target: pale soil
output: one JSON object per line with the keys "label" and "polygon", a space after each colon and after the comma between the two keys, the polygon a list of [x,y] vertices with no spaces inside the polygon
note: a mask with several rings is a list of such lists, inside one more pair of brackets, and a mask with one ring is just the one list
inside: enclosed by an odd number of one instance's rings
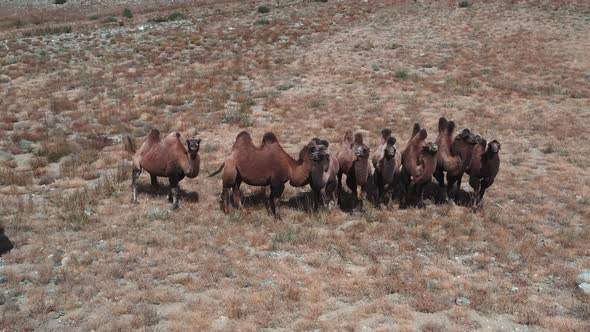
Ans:
{"label": "pale soil", "polygon": [[[17,177],[0,176],[0,219],[17,248],[0,259],[0,328],[7,330],[112,330],[116,329],[191,330],[376,330],[585,331],[590,329],[590,299],[576,289],[575,276],[590,267],[589,147],[590,121],[590,7],[582,2],[563,4],[553,2],[477,3],[465,9],[452,2],[331,1],[326,3],[301,2],[273,7],[265,16],[254,11],[261,2],[235,2],[213,7],[182,7],[190,19],[161,23],[147,22],[158,14],[147,10],[121,25],[88,20],[89,11],[73,22],[70,16],[59,24],[72,24],[73,33],[25,38],[21,34],[44,25],[4,26],[0,43],[0,148],[14,157],[9,161],[0,158],[3,171],[14,170]],[[486,138],[502,142],[502,164],[498,180],[486,195],[484,210],[474,213],[466,207],[430,204],[426,209],[370,208],[364,213],[333,210],[311,215],[305,210],[307,189],[288,187],[283,198],[281,221],[274,221],[264,209],[259,189],[243,186],[248,199],[245,210],[225,215],[219,210],[220,177],[205,177],[220,165],[243,126],[259,141],[265,131],[273,130],[293,157],[312,136],[327,137],[334,153],[345,129],[362,130],[374,147],[382,127],[391,126],[402,150],[416,120],[426,127],[434,141],[437,121],[442,114]],[[122,139],[129,134],[138,144],[151,127],[202,137],[202,175],[180,182],[185,194],[178,211],[169,211],[165,190],[153,191],[144,173],[138,205],[130,204],[129,157]],[[69,149],[58,162],[35,164],[53,158],[46,151],[65,144]],[[98,134],[114,139],[107,147],[97,143]],[[460,296],[472,302],[462,307],[454,302]],[[53,177],[57,181],[41,186],[42,176]],[[262,16],[270,20],[269,25],[255,25]],[[462,190],[472,191],[464,177]],[[18,177],[33,178],[22,186]]]}

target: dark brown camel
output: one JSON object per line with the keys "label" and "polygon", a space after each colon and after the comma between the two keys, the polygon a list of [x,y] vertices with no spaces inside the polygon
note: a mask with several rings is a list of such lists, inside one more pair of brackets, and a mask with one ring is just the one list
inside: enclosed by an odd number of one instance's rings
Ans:
{"label": "dark brown camel", "polygon": [[252,186],[271,186],[271,191],[269,203],[272,214],[278,218],[276,202],[280,199],[287,181],[293,186],[300,187],[308,184],[312,165],[309,146],[304,147],[300,152],[298,161],[285,152],[273,133],[265,133],[261,145],[256,146],[248,132],[244,131],[238,134],[230,154],[218,170],[208,176],[211,177],[223,171],[222,179],[223,185],[221,201],[223,211],[228,214],[230,202],[230,193],[233,197],[233,202],[239,209],[242,205],[242,195],[239,187],[242,182]]}
{"label": "dark brown camel", "polygon": [[13,244],[4,232],[4,227],[0,226],[0,256],[9,251],[13,249]]}
{"label": "dark brown camel", "polygon": [[409,183],[413,182],[419,199],[417,204],[420,208],[424,206],[423,197],[423,190],[425,185],[430,182],[436,168],[437,161],[435,156],[438,150],[438,145],[432,142],[426,143],[427,133],[426,129],[421,129],[419,124],[415,124],[413,130],[412,137],[402,155],[402,165],[400,175],[400,182],[402,191],[400,201],[400,207],[404,209],[407,205]]}
{"label": "dark brown camel", "polygon": [[[313,208],[316,212],[320,205],[324,205],[327,200],[329,208],[331,204],[336,204],[337,200],[338,173],[340,169],[338,159],[330,154],[328,147],[329,147],[329,143],[325,140],[314,139],[316,146],[312,147],[311,153],[313,164],[311,172],[310,186],[314,194]],[[324,191],[324,195],[322,195],[322,190]]]}
{"label": "dark brown camel", "polygon": [[387,195],[391,196],[396,179],[396,166],[395,155],[397,150],[395,146],[396,140],[392,135],[391,129],[386,128],[381,131],[382,139],[381,143],[377,148],[372,158],[374,169],[374,180],[378,190],[378,195],[376,203],[378,205],[383,202],[383,203],[387,204],[390,198]]}
{"label": "dark brown camel", "polygon": [[[132,159],[132,178],[133,202],[137,204],[137,181],[140,174],[143,169],[150,174],[151,180],[151,184],[156,187],[158,186],[157,177],[166,177],[169,179],[170,187],[168,198],[173,204],[173,209],[178,208],[179,183],[185,176],[189,178],[194,178],[199,174],[200,166],[200,158],[198,154],[200,146],[201,139],[193,138],[186,140],[186,149],[180,138],[181,134],[177,132],[173,132],[168,135],[164,139],[160,139],[160,133],[157,129],[152,129],[141,146],[135,153]],[[133,149],[132,140],[128,137],[131,149]]]}
{"label": "dark brown camel", "polygon": [[473,148],[473,155],[470,167],[467,171],[469,175],[469,182],[474,191],[473,204],[475,208],[480,205],[486,190],[494,183],[495,178],[499,172],[500,162],[499,152],[501,148],[501,145],[496,139],[487,144],[485,140],[483,140]]}
{"label": "dark brown camel", "polygon": [[[369,181],[371,181],[373,174],[373,168],[371,163],[369,162],[370,148],[364,144],[362,134],[358,133],[354,135],[354,140],[351,131],[347,131],[344,137],[339,151],[336,155],[340,166],[338,174],[338,197],[341,202],[342,179],[342,175],[346,173],[346,183],[348,187],[352,192],[353,199],[352,210],[356,208],[358,202],[360,202],[362,210],[366,198]],[[360,186],[360,192],[358,188]]]}
{"label": "dark brown camel", "polygon": [[[461,177],[470,164],[473,147],[476,144],[475,135],[470,132],[469,129],[465,129],[460,133],[455,136],[455,130],[456,126],[453,121],[447,121],[444,117],[440,117],[438,127],[439,133],[435,142],[439,148],[436,156],[437,160],[437,167],[434,176],[442,189],[443,187],[444,200],[454,203],[449,196],[454,193],[455,184],[460,182]],[[447,174],[447,185],[445,191],[444,172]]]}

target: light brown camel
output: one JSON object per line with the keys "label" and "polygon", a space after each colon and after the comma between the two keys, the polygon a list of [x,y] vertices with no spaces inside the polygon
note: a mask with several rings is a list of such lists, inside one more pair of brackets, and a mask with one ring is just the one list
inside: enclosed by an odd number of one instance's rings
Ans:
{"label": "light brown camel", "polygon": [[[316,145],[312,148],[311,153],[313,164],[311,172],[310,186],[314,194],[313,203],[313,208],[316,212],[320,205],[324,205],[327,200],[328,206],[330,208],[332,204],[336,204],[338,192],[337,192],[339,165],[338,159],[330,154],[329,149],[329,143],[325,140],[314,138],[313,141]],[[322,196],[322,191],[324,192]]]}
{"label": "light brown camel", "polygon": [[395,155],[397,150],[395,146],[396,140],[392,135],[391,129],[386,128],[381,131],[382,139],[381,143],[377,148],[373,154],[372,161],[374,168],[374,180],[378,190],[378,196],[375,203],[378,205],[383,202],[383,203],[387,204],[391,195],[397,179],[396,174],[396,164]]}
{"label": "light brown camel", "polygon": [[[436,156],[437,160],[437,168],[435,171],[434,176],[439,184],[443,189],[444,200],[449,202],[454,203],[449,197],[452,193],[456,183],[460,184],[462,176],[471,163],[471,156],[473,147],[476,143],[475,135],[467,129],[456,135],[455,134],[456,124],[452,121],[448,121],[445,117],[440,117],[438,127],[439,133],[435,142],[439,148]],[[445,191],[444,172],[447,174],[447,184]]]}
{"label": "light brown camel", "polygon": [[[200,147],[201,139],[193,138],[186,140],[186,148],[180,139],[181,134],[177,132],[172,132],[162,140],[160,137],[160,132],[156,129],[152,129],[139,149],[134,154],[132,161],[132,178],[133,202],[137,204],[137,180],[143,168],[150,174],[152,186],[158,186],[157,177],[168,177],[170,185],[170,190],[168,198],[173,203],[173,209],[178,208],[179,182],[185,177],[194,178],[199,174],[200,166],[200,159],[198,152]],[[133,149],[133,144],[130,137],[128,137],[131,149]]]}
{"label": "light brown camel", "polygon": [[280,217],[277,213],[277,203],[284,190],[285,184],[288,180],[292,186],[300,187],[308,184],[312,165],[309,146],[304,147],[300,152],[298,161],[287,154],[284,150],[273,133],[265,133],[261,145],[256,146],[248,132],[244,131],[238,134],[230,154],[218,170],[209,175],[210,178],[223,171],[222,179],[223,185],[221,201],[222,209],[225,213],[229,213],[230,193],[233,197],[233,202],[239,209],[242,205],[242,195],[239,188],[242,182],[254,186],[271,186],[271,191],[269,203],[272,214],[276,217]]}
{"label": "light brown camel", "polygon": [[414,183],[418,197],[418,207],[424,207],[423,196],[423,190],[425,185],[430,182],[436,168],[437,161],[435,156],[438,150],[438,145],[432,142],[426,143],[427,131],[419,126],[419,124],[415,124],[413,129],[412,136],[406,148],[402,153],[402,165],[400,175],[400,181],[402,192],[400,200],[400,207],[404,209],[407,205],[408,191],[410,183]]}
{"label": "light brown camel", "polygon": [[340,166],[338,174],[338,198],[341,204],[342,179],[342,175],[346,173],[346,184],[352,192],[353,199],[352,210],[356,208],[358,202],[361,202],[361,210],[366,199],[368,186],[373,176],[373,165],[369,162],[370,148],[364,144],[362,134],[358,133],[353,136],[351,131],[347,131],[341,143],[340,149],[337,154],[337,158]]}
{"label": "light brown camel", "polygon": [[499,171],[500,163],[500,159],[499,152],[501,148],[501,145],[496,139],[487,144],[485,140],[481,140],[473,149],[473,155],[470,166],[467,172],[469,175],[469,182],[474,191],[473,203],[474,207],[480,206],[479,205],[483,199],[486,189],[492,185]]}

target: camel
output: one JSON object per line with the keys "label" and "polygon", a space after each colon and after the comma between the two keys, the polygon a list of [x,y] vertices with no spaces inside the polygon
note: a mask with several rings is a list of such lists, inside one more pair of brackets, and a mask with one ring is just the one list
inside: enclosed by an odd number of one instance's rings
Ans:
{"label": "camel", "polygon": [[378,190],[378,196],[376,202],[378,206],[381,202],[385,202],[386,194],[391,194],[394,186],[397,179],[396,174],[396,166],[395,155],[397,150],[395,146],[396,140],[392,135],[391,129],[386,128],[381,131],[382,138],[382,142],[377,148],[372,158],[372,162],[375,170],[374,173],[374,180]]}
{"label": "camel", "polygon": [[4,232],[4,227],[0,226],[0,256],[9,251],[13,249],[13,244]]}
{"label": "camel", "polygon": [[447,175],[447,182],[446,191],[443,191],[445,201],[453,202],[449,195],[453,193],[452,190],[457,182],[460,186],[462,175],[469,166],[471,162],[471,156],[473,147],[476,143],[475,135],[471,133],[469,129],[464,129],[460,134],[454,135],[456,126],[453,121],[448,121],[445,117],[440,117],[438,127],[439,133],[435,142],[439,148],[436,156],[437,162],[437,167],[434,175],[440,187],[445,188],[444,177],[444,171]]}
{"label": "camel", "polygon": [[[310,186],[314,194],[313,208],[316,212],[320,205],[324,205],[326,199],[328,202],[328,207],[331,208],[330,204],[335,204],[337,201],[337,186],[338,182],[337,178],[340,167],[337,158],[332,157],[328,149],[329,143],[325,140],[321,140],[314,138],[315,145],[312,149],[311,153],[313,164],[311,171],[311,175]],[[322,197],[322,190],[324,190],[324,197]]]}
{"label": "camel", "polygon": [[[353,138],[352,131],[346,131],[345,135],[341,143],[340,149],[336,156],[340,166],[338,174],[338,192],[339,204],[341,203],[342,175],[346,173],[346,183],[353,195],[353,204],[352,208],[354,211],[357,205],[357,201],[361,203],[362,210],[367,195],[368,183],[372,180],[373,172],[372,164],[369,162],[370,148],[364,144],[362,133],[356,133]],[[360,192],[357,188],[360,187]]]}
{"label": "camel", "polygon": [[238,208],[242,208],[242,195],[239,188],[242,182],[252,186],[270,186],[271,190],[269,203],[272,214],[276,217],[280,218],[277,212],[277,203],[283,192],[287,180],[292,186],[299,187],[309,184],[312,165],[310,153],[310,147],[306,146],[300,151],[299,160],[295,160],[288,154],[284,150],[273,133],[269,132],[264,134],[261,146],[256,146],[248,132],[244,131],[239,133],[229,155],[219,169],[208,176],[215,176],[223,170],[222,181],[223,185],[221,199],[221,206],[224,213],[229,213],[230,197],[230,191],[233,198],[233,202]]}
{"label": "camel", "polygon": [[413,128],[412,137],[402,155],[402,162],[400,174],[400,181],[402,189],[402,193],[400,201],[400,207],[405,208],[407,204],[408,187],[412,181],[414,184],[419,198],[417,206],[424,207],[423,196],[423,190],[425,185],[430,182],[435,171],[437,163],[436,155],[438,151],[438,144],[430,142],[426,143],[427,131],[421,127],[416,123]]}
{"label": "camel", "polygon": [[[135,151],[132,160],[132,188],[133,194],[132,201],[137,204],[137,181],[139,176],[144,169],[150,174],[152,186],[158,187],[157,177],[166,177],[169,179],[170,187],[168,198],[172,204],[174,209],[178,208],[179,183],[185,176],[189,178],[194,178],[199,175],[200,165],[200,159],[198,152],[200,147],[201,139],[193,138],[186,140],[186,148],[180,139],[181,134],[177,132],[172,132],[162,140],[160,137],[160,132],[156,129],[152,129],[139,149]],[[130,149],[133,150],[133,145],[129,136]]]}
{"label": "camel", "polygon": [[473,149],[473,155],[470,166],[467,172],[469,175],[469,183],[474,190],[473,204],[475,208],[481,203],[486,189],[492,185],[499,171],[500,161],[499,152],[501,148],[501,145],[496,139],[488,143],[482,139]]}

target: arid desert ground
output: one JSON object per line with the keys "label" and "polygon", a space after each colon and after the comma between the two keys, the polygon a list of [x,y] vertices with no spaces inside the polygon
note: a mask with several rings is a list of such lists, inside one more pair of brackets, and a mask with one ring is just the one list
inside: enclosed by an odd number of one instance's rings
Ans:
{"label": "arid desert ground", "polygon": [[[0,1],[0,223],[16,248],[0,257],[0,331],[146,330],[291,331],[590,331],[590,296],[578,288],[577,276],[590,269],[590,4],[586,1],[468,1],[357,1],[107,1],[5,1]],[[306,208],[309,189],[287,187],[281,202],[282,220],[275,220],[264,208],[264,189],[242,185],[247,199],[244,209],[226,215],[219,209],[220,177],[206,177],[224,161],[239,131],[248,130],[258,143],[266,131],[273,131],[293,158],[313,136],[326,138],[335,152],[346,129],[364,133],[371,146],[377,145],[381,128],[392,128],[400,152],[410,138],[413,122],[420,122],[434,141],[440,115],[502,145],[500,172],[479,210],[428,201],[426,208],[371,207],[352,213],[335,208],[311,214]],[[183,179],[180,208],[173,211],[167,199],[167,180],[160,179],[161,189],[153,190],[146,172],[140,178],[139,205],[131,204],[130,158],[126,136],[138,146],[152,128],[201,138],[201,172],[196,179]],[[468,194],[472,190],[465,179],[461,189]]]}

